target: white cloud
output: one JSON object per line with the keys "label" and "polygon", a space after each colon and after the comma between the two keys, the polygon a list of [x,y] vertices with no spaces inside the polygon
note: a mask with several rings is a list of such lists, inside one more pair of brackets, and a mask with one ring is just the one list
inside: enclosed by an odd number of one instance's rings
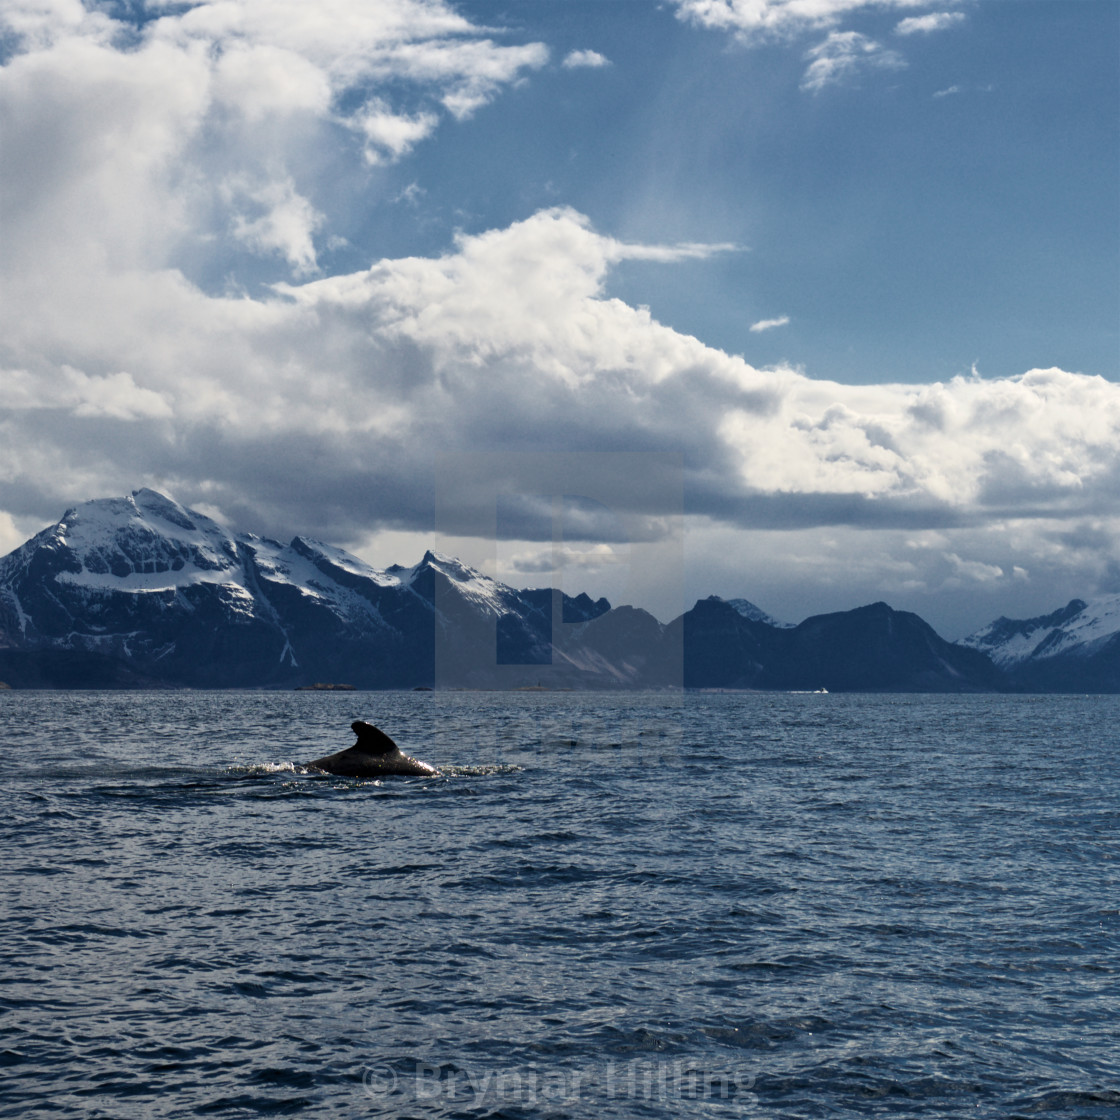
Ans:
{"label": "white cloud", "polygon": [[[111,255],[114,266],[173,267],[206,244],[221,245],[231,229],[247,249],[281,255],[299,275],[314,269],[313,235],[330,225],[313,180],[326,152],[337,151],[339,124],[361,136],[370,162],[397,160],[434,131],[443,116],[465,117],[548,59],[544,45],[499,43],[439,0],[202,0],[187,7],[166,5],[159,18],[136,26],[70,0],[11,0],[0,13],[0,28],[12,52],[0,71],[0,101],[5,107],[3,190],[7,254],[46,274],[45,249],[59,252],[59,268],[77,268],[84,255]],[[245,190],[229,191],[230,184],[253,183],[254,213],[245,212]]]}
{"label": "white cloud", "polygon": [[561,544],[543,549],[532,548],[513,554],[504,565],[508,579],[515,582],[523,576],[558,572],[563,569],[598,569],[625,563],[616,546],[601,542],[579,546]]}
{"label": "white cloud", "polygon": [[3,21],[20,50],[30,51],[46,49],[66,38],[78,36],[97,42],[109,42],[114,36],[117,29],[115,22],[100,10],[89,11],[80,0],[8,0],[3,15]]}
{"label": "white cloud", "polygon": [[608,256],[611,262],[626,260],[642,260],[663,263],[669,263],[685,260],[704,259],[716,253],[740,251],[740,247],[731,242],[715,243],[692,243],[688,242],[669,245],[626,244],[612,241]]}
{"label": "white cloud", "polygon": [[92,376],[64,364],[57,372],[50,376],[36,376],[25,370],[0,370],[0,382],[3,386],[5,410],[13,413],[50,410],[67,412],[79,418],[107,418],[126,421],[170,419],[174,415],[171,403],[165,395],[137,385],[130,373],[120,372],[99,376]]}
{"label": "white cloud", "polygon": [[[1029,510],[1039,517],[1114,512],[1120,461],[1120,389],[1097,378],[1050,369],[996,382],[967,377],[936,385],[846,385],[814,380],[790,370],[761,370],[657,323],[648,314],[603,295],[607,272],[614,262],[674,250],[622,243],[594,231],[582,216],[558,208],[502,230],[466,236],[445,256],[381,261],[366,271],[285,287],[270,301],[210,299],[181,284],[155,283],[148,291],[112,280],[103,302],[117,311],[108,321],[92,314],[72,328],[72,346],[126,355],[133,385],[160,400],[189,372],[176,407],[176,422],[203,443],[222,432],[226,497],[253,492],[258,441],[295,449],[272,469],[291,473],[292,492],[311,486],[304,457],[314,451],[322,481],[357,469],[380,494],[396,479],[426,474],[432,449],[678,447],[686,457],[693,505],[736,524],[959,524]],[[194,469],[188,444],[161,449],[186,476]],[[58,452],[64,458],[82,449],[71,428]],[[162,335],[135,329],[146,319],[168,324]],[[375,505],[364,499],[355,505],[356,517],[374,516]],[[50,355],[39,354],[37,378],[46,383]],[[318,497],[303,513],[314,521]],[[135,457],[121,446],[122,465]]]}
{"label": "white cloud", "polygon": [[898,69],[906,65],[901,56],[862,34],[852,31],[832,31],[824,41],[808,51],[806,57],[811,60],[801,83],[801,89],[817,92],[829,85],[845,81],[864,68]]}
{"label": "white cloud", "polygon": [[[815,92],[847,79],[864,68],[897,69],[907,65],[901,55],[860,32],[837,29],[846,17],[884,9],[907,10],[928,7],[936,0],[673,0],[679,18],[696,26],[730,33],[738,41],[748,46],[770,41],[786,41],[815,32],[828,31],[827,36],[807,53],[810,63],[801,83],[802,90]],[[962,13],[942,12],[904,18],[896,25],[895,32],[903,37],[920,32],[928,33],[954,25],[965,19]]]}
{"label": "white cloud", "polygon": [[295,50],[275,46],[269,43],[247,44],[233,42],[225,47],[215,60],[213,72],[213,94],[216,102],[243,116],[248,124],[258,125],[272,116],[303,112],[322,117],[329,112],[332,95],[332,85],[329,74]]}
{"label": "white cloud", "polygon": [[20,546],[32,533],[21,532],[12,516],[6,512],[0,511],[0,556],[6,555]]}
{"label": "white cloud", "polygon": [[895,33],[904,36],[915,34],[928,34],[946,29],[964,22],[966,17],[962,12],[938,12],[920,16],[907,18],[899,22],[895,29]]}
{"label": "white cloud", "polygon": [[89,377],[81,372],[66,369],[67,373],[78,398],[74,412],[76,417],[104,417],[119,420],[133,421],[167,419],[173,415],[171,406],[163,394],[138,386],[129,372],[121,372],[100,377]]}
{"label": "white cloud", "polygon": [[601,68],[610,65],[610,60],[595,50],[587,50],[573,50],[563,59],[562,66],[569,69],[578,68]]}
{"label": "white cloud", "polygon": [[[761,370],[655,322],[648,311],[605,296],[608,271],[619,262],[697,259],[734,246],[632,244],[603,235],[571,209],[547,210],[506,228],[461,237],[443,257],[382,260],[366,271],[278,287],[269,299],[212,297],[186,281],[173,262],[184,237],[230,233],[252,252],[280,254],[298,275],[316,269],[315,237],[329,234],[329,224],[298,177],[299,128],[290,120],[277,145],[263,124],[248,132],[211,112],[219,79],[188,18],[249,16],[255,7],[206,5],[170,19],[188,43],[180,48],[166,26],[133,52],[73,39],[12,60],[0,72],[0,106],[20,125],[9,133],[11,157],[0,172],[13,231],[0,271],[0,338],[7,368],[22,371],[0,403],[3,487],[55,493],[59,484],[34,474],[53,461],[52,477],[89,477],[98,492],[120,491],[149,476],[179,478],[184,495],[337,536],[337,516],[357,535],[376,523],[418,530],[424,521],[424,484],[434,448],[676,448],[686,457],[690,498],[699,512],[740,526],[960,522],[1030,508],[1055,516],[1104,515],[1117,474],[1115,386],[1056,370],[1000,383],[969,379],[924,388],[840,386],[781,369]],[[403,151],[413,138],[399,122],[415,120],[367,97],[351,114],[388,153]],[[144,417],[161,420],[141,437],[117,438],[107,429]],[[254,90],[248,102],[258,123],[280,108]],[[303,83],[297,116],[315,112],[314,83]],[[305,58],[321,68],[324,48],[309,35]],[[868,53],[858,39],[836,32],[844,51]],[[274,49],[293,49],[287,31]],[[224,171],[215,192],[206,176]]]}
{"label": "white cloud", "polygon": [[961,583],[969,581],[980,583],[989,583],[1007,578],[1007,573],[998,565],[987,563],[977,560],[966,560],[951,552],[946,552],[943,557],[952,567],[954,574],[951,578],[952,583]]}
{"label": "white cloud", "polygon": [[845,16],[862,11],[889,8],[905,9],[927,6],[931,0],[672,0],[677,9],[679,18],[702,27],[731,32],[744,41],[752,42],[768,38],[788,37],[810,31],[834,28]]}
{"label": "white cloud", "polygon": [[[420,529],[430,515],[421,496],[436,449],[677,449],[685,456],[686,488],[693,512],[744,528],[790,529],[816,525],[955,530],[993,519],[1115,517],[1120,503],[1120,388],[1106,381],[1052,368],[994,382],[966,376],[936,385],[843,385],[809,378],[789,369],[763,370],[659,324],[649,314],[603,294],[611,265],[635,257],[675,258],[678,249],[623,243],[595,231],[583,216],[559,208],[481,235],[463,235],[443,257],[384,260],[361,272],[282,287],[268,300],[212,298],[171,277],[107,276],[81,296],[89,306],[61,325],[49,310],[25,306],[19,314],[37,321],[3,328],[28,354],[0,416],[22,401],[21,423],[5,425],[7,485],[28,485],[18,450],[50,447],[61,474],[96,442],[103,465],[101,491],[113,492],[150,473],[180,478],[187,498],[206,485],[207,501],[234,510],[245,502],[262,516],[318,532],[364,532],[372,522]],[[111,354],[128,373],[92,378],[55,363],[57,351]],[[104,422],[159,416],[170,428],[152,428],[141,443],[105,443]],[[69,421],[31,422],[51,396],[71,409]]]}
{"label": "white cloud", "polygon": [[749,328],[751,332],[759,333],[787,325],[790,321],[790,317],[784,315],[775,318],[760,320],[752,324]]}
{"label": "white cloud", "polygon": [[407,153],[420,141],[427,138],[437,127],[439,119],[435,113],[426,112],[410,116],[394,113],[382,98],[373,98],[351,119],[352,126],[363,135],[366,141],[365,155],[368,162],[373,163],[398,159]]}
{"label": "white cloud", "polygon": [[241,213],[235,213],[233,231],[234,236],[254,251],[265,254],[278,253],[288,261],[298,276],[316,272],[317,262],[312,234],[323,224],[325,217],[297,192],[291,180],[267,183],[255,189],[235,182],[227,187],[231,195],[240,195],[260,212],[252,219]]}

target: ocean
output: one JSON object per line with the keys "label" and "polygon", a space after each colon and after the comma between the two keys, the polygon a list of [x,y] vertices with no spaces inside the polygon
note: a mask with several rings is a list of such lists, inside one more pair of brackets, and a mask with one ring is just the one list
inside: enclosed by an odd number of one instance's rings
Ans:
{"label": "ocean", "polygon": [[[435,1117],[1086,1118],[1120,1115],[1120,697],[769,694],[26,692],[0,692],[3,812],[0,830],[0,1117]],[[350,745],[354,718],[377,723],[407,752],[443,768],[442,777],[359,781],[305,774],[297,764]]]}

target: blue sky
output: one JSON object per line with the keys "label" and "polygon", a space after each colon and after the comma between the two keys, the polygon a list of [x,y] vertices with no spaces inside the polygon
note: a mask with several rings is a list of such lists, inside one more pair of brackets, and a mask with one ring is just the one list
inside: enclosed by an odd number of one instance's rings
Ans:
{"label": "blue sky", "polygon": [[[747,46],[718,31],[689,27],[666,5],[628,1],[597,3],[566,2],[470,6],[479,22],[517,28],[521,39],[546,41],[557,56],[592,48],[611,62],[596,72],[551,67],[505,97],[502,104],[441,135],[391,171],[391,183],[401,192],[414,183],[424,192],[410,220],[381,212],[357,240],[391,246],[389,255],[441,251],[453,230],[502,227],[544,206],[568,204],[625,241],[732,243],[740,249],[685,267],[630,264],[613,277],[608,290],[629,302],[648,304],[660,321],[758,363],[796,361],[812,375],[859,382],[937,380],[968,372],[975,361],[984,375],[1011,375],[1051,363],[1116,379],[1120,369],[1117,202],[1120,192],[1118,51],[1120,7],[1108,2],[1014,0],[954,7],[961,20],[941,31],[897,36],[898,9],[856,11],[841,25],[882,41],[899,56],[899,68],[858,70],[812,93],[801,89],[807,53],[824,35],[808,30],[782,41]],[[752,323],[785,316],[787,329],[750,333]]]}
{"label": "blue sky", "polygon": [[[1023,616],[1120,587],[1120,8],[1113,0],[572,0],[458,4],[429,0],[204,0],[179,4],[5,0],[0,44],[0,548],[6,552],[76,502],[148,485],[241,526],[283,537],[305,531],[383,564],[413,561],[433,540],[520,586],[560,578],[566,588],[637,601],[667,618],[702,594],[744,596],[789,619],[879,599],[920,612],[953,637],[1004,613]],[[551,518],[539,471],[520,517],[466,519],[467,531],[439,532],[434,492],[519,493],[526,454],[540,452],[622,474],[594,490],[619,505],[609,516]],[[635,473],[680,464],[656,496]]]}
{"label": "blue sky", "polygon": [[[350,244],[322,255],[323,268],[350,271],[379,256],[438,255],[458,232],[505,227],[544,207],[570,205],[603,231],[627,241],[728,243],[736,249],[672,269],[632,261],[610,277],[609,293],[650,308],[661,322],[759,364],[792,361],[812,375],[854,382],[938,380],[969,372],[974,362],[984,376],[1008,376],[1042,365],[1120,377],[1118,201],[1120,194],[1120,7],[1111,0],[1015,0],[947,5],[957,21],[938,31],[896,34],[907,9],[865,5],[840,22],[897,55],[895,66],[858,68],[813,91],[802,89],[808,54],[826,35],[809,27],[756,45],[684,22],[671,5],[641,0],[527,0],[521,3],[474,3],[461,7],[480,26],[502,29],[504,44],[547,44],[551,61],[469,120],[442,123],[430,140],[377,173],[349,162],[341,166],[331,224]],[[198,280],[212,285],[225,279],[227,262],[209,255]],[[607,60],[599,68],[565,68],[564,58],[585,49]],[[281,273],[242,259],[233,268],[247,282]],[[751,333],[752,324],[785,317],[789,325]]]}

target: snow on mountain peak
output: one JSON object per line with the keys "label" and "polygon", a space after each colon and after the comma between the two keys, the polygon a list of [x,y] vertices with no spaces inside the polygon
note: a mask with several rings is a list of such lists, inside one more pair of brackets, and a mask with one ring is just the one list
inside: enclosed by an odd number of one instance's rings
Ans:
{"label": "snow on mountain peak", "polygon": [[1023,620],[1015,620],[1002,617],[962,640],[960,644],[986,652],[1000,668],[1011,668],[1032,660],[1037,661],[1064,655],[1088,656],[1120,631],[1120,594],[1096,597],[1089,600],[1073,599],[1065,606],[1047,615]]}
{"label": "snow on mountain peak", "polygon": [[345,550],[308,537],[298,536],[291,541],[289,549],[315,562],[324,562],[329,566],[354,577],[371,581],[379,586],[388,587],[400,585],[402,579],[395,573],[406,570],[396,565],[386,570],[377,569]]}
{"label": "snow on mountain peak", "polygon": [[776,619],[745,598],[735,598],[727,601],[742,617],[782,629],[793,629],[794,624]]}
{"label": "snow on mountain peak", "polygon": [[67,511],[55,528],[45,531],[54,545],[67,553],[67,570],[58,576],[62,581],[92,587],[144,590],[165,589],[197,581],[224,582],[233,579],[240,569],[235,542],[216,522],[183,507],[152,490],[142,489],[127,497],[92,500]]}
{"label": "snow on mountain peak", "polygon": [[465,582],[478,579],[489,579],[483,575],[456,558],[430,549],[426,550],[418,568],[430,567],[441,572],[449,578],[459,582]]}
{"label": "snow on mountain peak", "polygon": [[751,621],[760,622],[779,629],[794,629],[794,624],[777,620],[750,601],[744,598],[737,598],[724,601],[720,596],[712,595],[709,599],[721,602],[725,602],[742,617]]}
{"label": "snow on mountain peak", "polygon": [[[138,510],[151,519],[161,521],[187,531],[194,531],[197,527],[192,518],[199,519],[203,515],[196,514],[163,495],[148,488],[142,488],[132,492],[131,500]],[[209,525],[216,525],[210,519],[204,518]]]}
{"label": "snow on mountain peak", "polygon": [[429,549],[425,553],[421,561],[409,574],[407,582],[411,585],[427,571],[437,572],[445,577],[454,588],[458,595],[486,613],[499,617],[508,611],[507,598],[515,593],[510,588],[455,558]]}

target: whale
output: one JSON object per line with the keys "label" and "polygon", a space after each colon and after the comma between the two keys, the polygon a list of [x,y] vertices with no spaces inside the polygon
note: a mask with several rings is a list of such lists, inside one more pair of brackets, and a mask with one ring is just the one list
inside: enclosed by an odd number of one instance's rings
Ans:
{"label": "whale", "polygon": [[376,726],[363,721],[355,721],[350,725],[358,740],[352,747],[305,764],[305,768],[345,777],[364,778],[376,778],[392,775],[423,776],[438,776],[440,772],[433,766],[404,754],[393,740]]}

